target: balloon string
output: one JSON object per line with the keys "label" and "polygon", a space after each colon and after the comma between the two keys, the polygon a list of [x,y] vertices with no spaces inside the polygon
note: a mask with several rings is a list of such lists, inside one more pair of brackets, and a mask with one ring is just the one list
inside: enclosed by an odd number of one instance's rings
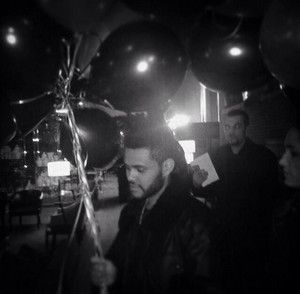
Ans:
{"label": "balloon string", "polygon": [[93,206],[91,199],[91,194],[90,192],[86,174],[84,167],[83,161],[81,157],[82,151],[77,127],[76,126],[74,114],[71,106],[68,100],[66,102],[66,106],[68,110],[68,119],[73,138],[73,150],[76,163],[78,169],[78,173],[81,184],[81,188],[84,202],[86,210],[86,214],[89,222],[91,226],[92,236],[93,234],[94,243],[101,257],[103,257],[103,251],[100,244],[99,239],[99,229],[96,223],[94,211]]}
{"label": "balloon string", "polygon": [[77,56],[81,42],[82,42],[83,35],[81,34],[76,34],[76,36],[75,36],[77,40],[73,56],[70,68],[69,77],[70,80],[72,80],[74,73],[76,65]]}
{"label": "balloon string", "polygon": [[[101,246],[100,234],[100,230],[99,226],[96,221],[94,209],[92,202],[92,198],[81,154],[82,154],[82,150],[79,137],[79,131],[77,127],[73,110],[71,106],[70,99],[72,96],[70,92],[71,82],[74,75],[75,69],[75,64],[80,44],[82,39],[82,35],[77,35],[77,40],[71,64],[70,63],[69,71],[66,78],[63,77],[61,72],[60,72],[58,88],[59,93],[63,100],[63,107],[67,109],[67,117],[69,126],[72,134],[72,138],[73,152],[78,172],[78,175],[80,183],[80,188],[82,197],[82,201],[85,207],[86,216],[91,229],[91,235],[93,239],[96,250],[100,258],[104,258],[103,250]],[[70,244],[74,236],[76,228],[74,224],[71,236],[69,240]],[[104,284],[100,289],[101,293],[106,293],[107,288]],[[62,280],[59,286],[58,291],[62,291]],[[63,270],[61,274],[61,280],[63,276]]]}
{"label": "balloon string", "polygon": [[17,105],[30,103],[40,99],[48,95],[50,95],[53,93],[50,91],[46,91],[48,92],[45,92],[37,96],[33,97],[29,99],[23,100],[18,100],[10,102],[10,105]]}
{"label": "balloon string", "polygon": [[65,46],[66,50],[66,62],[67,63],[63,62],[63,69],[66,75],[68,75],[68,71],[70,64],[70,45],[63,37],[62,42]]}
{"label": "balloon string", "polygon": [[[69,237],[67,245],[67,253],[69,252],[68,250],[71,246],[71,244],[74,238],[76,229],[78,224],[80,215],[82,210],[83,201],[82,199],[84,198],[81,198],[74,223],[72,227],[72,230]],[[59,279],[57,291],[57,292],[55,293],[60,294],[62,293],[63,285],[63,280],[65,269],[68,254],[65,254],[63,259],[62,264],[59,275]]]}
{"label": "balloon string", "polygon": [[33,128],[32,128],[21,136],[24,138],[27,137],[27,136],[38,128],[39,125],[40,127],[40,124],[48,118],[48,116],[52,114],[52,109],[48,114],[43,117],[45,118],[43,118],[38,122],[35,124]]}

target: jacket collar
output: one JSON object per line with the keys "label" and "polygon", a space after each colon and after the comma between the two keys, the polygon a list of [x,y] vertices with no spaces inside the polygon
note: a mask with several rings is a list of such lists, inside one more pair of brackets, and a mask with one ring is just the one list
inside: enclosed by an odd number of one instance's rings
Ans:
{"label": "jacket collar", "polygon": [[187,192],[182,188],[174,184],[172,184],[167,187],[165,191],[157,201],[151,210],[146,213],[142,221],[141,226],[146,229],[153,230],[161,230],[168,229],[178,218],[186,206],[187,202]]}

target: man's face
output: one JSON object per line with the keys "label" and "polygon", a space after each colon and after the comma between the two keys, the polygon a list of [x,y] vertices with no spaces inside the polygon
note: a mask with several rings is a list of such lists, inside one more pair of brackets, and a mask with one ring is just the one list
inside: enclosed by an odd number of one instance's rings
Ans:
{"label": "man's face", "polygon": [[300,133],[298,129],[292,128],[288,133],[285,139],[285,152],[281,158],[279,162],[283,169],[284,173],[284,180],[286,185],[290,187],[299,188],[300,186]]}
{"label": "man's face", "polygon": [[141,148],[135,149],[126,148],[125,153],[124,160],[126,168],[126,172],[127,178],[129,182],[129,186],[132,197],[141,199],[146,198],[152,196],[162,189],[166,180],[162,175],[162,171],[159,165],[151,156],[149,150],[145,148]]}
{"label": "man's face", "polygon": [[228,115],[225,119],[223,129],[224,127],[224,133],[226,141],[231,145],[236,146],[240,145],[245,141],[246,135],[246,127],[242,116],[236,116],[228,117]]}

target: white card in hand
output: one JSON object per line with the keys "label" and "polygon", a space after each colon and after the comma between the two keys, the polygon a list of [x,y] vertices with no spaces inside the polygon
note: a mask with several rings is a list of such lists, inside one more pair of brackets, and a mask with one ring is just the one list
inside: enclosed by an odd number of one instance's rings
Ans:
{"label": "white card in hand", "polygon": [[210,157],[208,153],[204,153],[204,154],[200,156],[195,159],[189,164],[192,166],[198,165],[200,169],[201,169],[205,170],[208,174],[208,176],[206,180],[202,183],[203,188],[204,187],[218,180],[219,180],[218,174],[217,173],[212,162]]}

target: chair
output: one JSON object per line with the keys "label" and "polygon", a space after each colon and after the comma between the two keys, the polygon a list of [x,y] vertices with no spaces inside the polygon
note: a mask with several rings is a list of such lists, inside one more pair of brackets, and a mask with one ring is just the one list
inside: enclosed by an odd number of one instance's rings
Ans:
{"label": "chair", "polygon": [[20,225],[22,225],[22,216],[36,215],[37,219],[37,227],[39,228],[41,222],[40,220],[40,216],[42,204],[43,193],[39,190],[23,190],[15,193],[9,201],[8,208],[9,206],[9,213],[8,211],[9,219],[9,224],[11,228],[12,222],[12,217],[18,216]]}

